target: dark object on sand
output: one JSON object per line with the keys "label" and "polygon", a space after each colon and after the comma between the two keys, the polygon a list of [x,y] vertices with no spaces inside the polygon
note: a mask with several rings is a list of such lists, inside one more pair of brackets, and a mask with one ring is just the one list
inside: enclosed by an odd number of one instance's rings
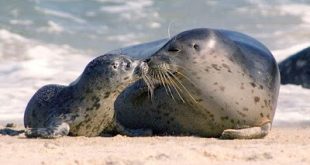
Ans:
{"label": "dark object on sand", "polygon": [[281,78],[281,84],[291,84],[302,85],[302,87],[306,88],[310,88],[310,47],[307,48],[291,56],[279,63],[279,66]]}
{"label": "dark object on sand", "polygon": [[0,127],[0,135],[3,135],[16,136],[22,133],[24,133],[24,130],[17,130],[10,128],[3,128],[1,129]]}
{"label": "dark object on sand", "polygon": [[16,124],[14,123],[7,123],[6,126],[8,128],[15,128],[16,126]]}

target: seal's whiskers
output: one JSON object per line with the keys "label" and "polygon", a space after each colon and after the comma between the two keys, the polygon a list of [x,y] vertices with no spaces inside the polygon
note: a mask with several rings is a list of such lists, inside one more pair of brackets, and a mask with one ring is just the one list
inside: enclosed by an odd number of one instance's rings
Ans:
{"label": "seal's whiskers", "polygon": [[178,82],[180,84],[187,93],[194,101],[196,103],[197,103],[196,99],[195,99],[185,86],[183,85],[179,79],[179,78],[176,77],[171,71],[167,70],[167,73],[175,79],[177,83]]}
{"label": "seal's whiskers", "polygon": [[[167,73],[166,71],[165,74],[165,78],[166,76],[169,81],[169,84],[174,88],[179,97],[182,101],[184,103],[186,103],[184,99],[183,98],[180,93],[181,92],[182,92],[182,90],[179,86]],[[179,91],[180,89],[180,92]]]}
{"label": "seal's whiskers", "polygon": [[[169,88],[169,83],[167,83],[167,79],[163,76],[162,71],[161,73],[159,70],[158,75],[166,91],[167,95],[171,94],[170,95],[175,102],[175,99],[172,92],[170,86]],[[169,94],[168,93],[169,90]]]}
{"label": "seal's whiskers", "polygon": [[171,96],[171,97],[174,101],[175,99],[172,89],[174,89],[175,93],[176,93],[183,103],[186,103],[184,96],[185,92],[196,104],[197,102],[193,96],[190,92],[183,84],[179,78],[175,75],[174,76],[174,72],[183,77],[193,85],[195,86],[195,84],[190,80],[191,79],[179,71],[172,71],[169,66],[169,65],[162,63],[164,64],[160,64],[155,67],[151,68],[147,73],[142,73],[142,77],[146,83],[147,87],[148,86],[151,97],[152,99],[153,97],[156,81],[156,80],[161,84],[162,84],[167,94],[167,95]]}
{"label": "seal's whiskers", "polygon": [[146,73],[145,75],[143,72],[142,77],[144,81],[148,87],[148,94],[150,95],[151,99],[153,98],[153,94],[154,86],[152,83],[151,77],[149,77]]}
{"label": "seal's whiskers", "polygon": [[[183,72],[177,71],[172,71],[172,70],[168,68],[168,69],[170,72],[174,72],[183,77],[187,80],[194,86],[196,86],[194,82],[187,76],[182,73]],[[178,68],[181,68],[187,70],[189,70],[184,67],[174,64],[172,65]]]}

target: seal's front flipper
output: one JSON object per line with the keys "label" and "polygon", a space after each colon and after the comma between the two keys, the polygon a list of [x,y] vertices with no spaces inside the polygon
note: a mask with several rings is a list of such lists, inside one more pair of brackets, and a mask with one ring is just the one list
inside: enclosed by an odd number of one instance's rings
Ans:
{"label": "seal's front flipper", "polygon": [[117,122],[116,123],[116,130],[119,134],[131,137],[140,136],[149,136],[153,135],[153,131],[150,129],[130,129],[126,128]]}
{"label": "seal's front flipper", "polygon": [[271,128],[271,124],[269,123],[267,123],[260,127],[253,127],[241,129],[230,129],[224,130],[220,138],[223,139],[256,139],[265,137],[269,132]]}
{"label": "seal's front flipper", "polygon": [[63,123],[59,124],[45,128],[34,128],[26,129],[25,133],[26,137],[31,138],[45,138],[49,139],[56,138],[68,135],[69,133],[70,128],[68,124],[66,123]]}

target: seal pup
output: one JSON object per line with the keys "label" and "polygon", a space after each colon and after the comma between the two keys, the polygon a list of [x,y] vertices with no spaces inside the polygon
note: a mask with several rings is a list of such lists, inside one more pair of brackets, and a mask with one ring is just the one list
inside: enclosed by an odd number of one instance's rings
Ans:
{"label": "seal pup", "polygon": [[107,54],[96,58],[88,64],[80,77],[68,86],[56,85],[47,85],[38,90],[31,99],[27,105],[24,117],[24,124],[27,129],[25,133],[27,137],[31,137],[54,138],[67,135],[69,134],[75,136],[97,136],[103,133],[107,133],[115,131],[123,132],[124,134],[133,136],[134,135],[143,133],[142,130],[127,130],[115,121],[114,104],[115,99],[123,89],[140,77],[143,65],[144,63],[126,56],[111,54]]}
{"label": "seal pup", "polygon": [[[195,29],[183,32],[175,36],[165,43],[163,47],[159,49],[149,58],[145,60],[149,68],[147,74],[143,75],[146,88],[139,88],[137,84],[142,82],[135,83],[124,90],[115,101],[119,103],[115,108],[117,113],[118,121],[127,128],[147,128],[152,129],[154,134],[185,135],[194,135],[208,137],[237,138],[242,139],[257,138],[261,138],[267,135],[270,130],[276,107],[279,88],[279,72],[277,64],[273,56],[265,46],[256,40],[242,33],[224,30],[220,30],[203,28],[204,29]],[[151,101],[147,96],[152,96]],[[132,100],[127,102],[123,99]],[[148,57],[147,53],[144,57]],[[130,54],[130,47],[128,51]]]}
{"label": "seal pup", "polygon": [[305,88],[310,88],[310,47],[308,47],[295,54],[291,56],[279,63],[279,66],[281,78],[281,84],[293,84],[300,85]]}

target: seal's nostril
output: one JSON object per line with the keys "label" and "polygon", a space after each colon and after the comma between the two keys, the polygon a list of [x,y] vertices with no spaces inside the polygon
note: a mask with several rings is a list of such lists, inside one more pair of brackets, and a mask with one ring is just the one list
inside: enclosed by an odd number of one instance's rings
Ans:
{"label": "seal's nostril", "polygon": [[150,62],[151,59],[149,57],[147,60],[146,58],[143,62],[147,63]]}

